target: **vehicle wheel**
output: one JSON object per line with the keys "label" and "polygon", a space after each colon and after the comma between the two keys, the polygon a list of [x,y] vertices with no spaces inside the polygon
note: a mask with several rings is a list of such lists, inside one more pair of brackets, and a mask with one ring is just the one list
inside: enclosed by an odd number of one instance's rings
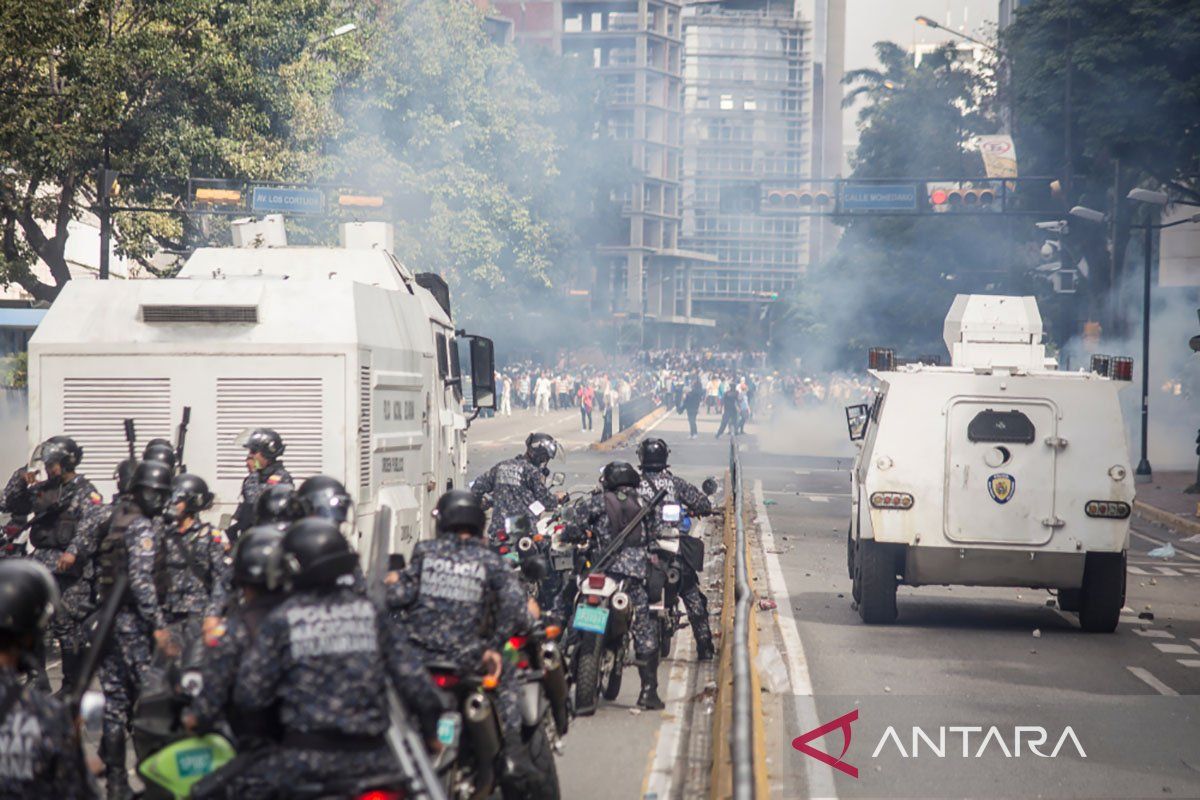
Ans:
{"label": "vehicle wheel", "polygon": [[1081,628],[1086,632],[1110,633],[1116,630],[1119,622],[1120,612],[1125,602],[1126,553],[1089,553],[1086,557],[1084,577],[1079,599],[1079,615]]}
{"label": "vehicle wheel", "polygon": [[[536,787],[529,786],[527,793],[520,795],[521,800],[532,798],[536,800],[559,800],[561,793],[556,768],[555,756],[543,726],[539,725],[531,730],[526,741],[530,758],[538,772],[538,783]],[[505,800],[509,797],[505,792]]]}
{"label": "vehicle wheel", "polygon": [[868,624],[889,624],[895,621],[897,617],[896,592],[897,588],[895,552],[890,548],[869,540],[859,542],[858,546],[859,582],[860,594],[858,611],[863,621]]}
{"label": "vehicle wheel", "polygon": [[1059,589],[1057,596],[1057,603],[1060,610],[1068,612],[1078,612],[1080,607],[1081,589]]}
{"label": "vehicle wheel", "polygon": [[610,651],[612,661],[609,667],[603,683],[602,696],[609,701],[615,701],[620,693],[625,662],[625,653],[623,645],[619,651]]}
{"label": "vehicle wheel", "polygon": [[593,634],[584,634],[579,643],[576,667],[575,703],[576,715],[587,716],[594,714],[598,701],[600,662],[603,649],[602,637]]}

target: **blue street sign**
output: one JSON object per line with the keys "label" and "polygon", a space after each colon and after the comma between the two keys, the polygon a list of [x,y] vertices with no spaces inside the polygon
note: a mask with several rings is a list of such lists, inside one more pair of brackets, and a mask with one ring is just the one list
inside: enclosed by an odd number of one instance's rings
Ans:
{"label": "blue street sign", "polygon": [[917,184],[842,184],[842,211],[850,212],[861,211],[869,212],[874,211],[917,211]]}
{"label": "blue street sign", "polygon": [[320,189],[254,186],[252,192],[251,207],[254,212],[272,212],[302,214],[319,214],[325,211],[325,197]]}

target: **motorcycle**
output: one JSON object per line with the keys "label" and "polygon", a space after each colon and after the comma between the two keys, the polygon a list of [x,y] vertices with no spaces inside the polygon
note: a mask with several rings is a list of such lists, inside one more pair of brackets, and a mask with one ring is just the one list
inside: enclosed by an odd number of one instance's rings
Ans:
{"label": "motorcycle", "polygon": [[623,591],[625,582],[597,571],[577,579],[578,591],[571,624],[573,640],[573,657],[576,715],[592,715],[598,706],[598,695],[611,702],[619,696],[624,668],[629,658],[633,611],[629,596]]}
{"label": "motorcycle", "polygon": [[648,579],[648,594],[651,600],[650,611],[658,620],[660,657],[665,658],[669,655],[674,635],[681,625],[683,615],[679,601],[679,591],[684,568],[680,554],[682,539],[689,535],[692,525],[692,518],[680,504],[665,504],[661,510],[661,525],[655,538],[649,545],[650,571]]}

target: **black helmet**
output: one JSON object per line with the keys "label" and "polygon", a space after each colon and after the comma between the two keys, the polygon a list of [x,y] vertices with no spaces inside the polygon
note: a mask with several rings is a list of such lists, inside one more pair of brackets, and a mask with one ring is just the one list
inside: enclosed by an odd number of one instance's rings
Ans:
{"label": "black helmet", "polygon": [[438,534],[456,534],[466,530],[476,537],[482,535],[485,524],[485,514],[478,498],[470,490],[456,489],[444,493],[439,499],[434,513]]}
{"label": "black helmet", "polygon": [[352,573],[358,562],[358,557],[333,521],[314,517],[310,517],[291,523],[282,541],[283,570],[292,587],[302,589],[333,585],[341,576]]}
{"label": "black helmet", "polygon": [[603,488],[608,491],[613,491],[620,487],[637,487],[640,482],[640,475],[630,463],[614,461],[604,467],[600,481]]}
{"label": "black helmet", "polygon": [[550,434],[534,432],[526,438],[526,454],[532,463],[538,466],[543,466],[557,455],[558,443]]}
{"label": "black helmet", "polygon": [[175,449],[171,443],[165,439],[160,438],[156,438],[147,443],[144,449],[142,459],[144,461],[155,461],[166,465],[173,470],[176,465],[176,453]]}
{"label": "black helmet", "polygon": [[637,451],[640,467],[644,470],[657,471],[665,469],[668,465],[669,448],[664,440],[657,438],[648,438],[641,441]]}
{"label": "black helmet", "polygon": [[7,559],[0,561],[0,633],[18,636],[40,635],[59,604],[59,592],[55,579],[46,567],[31,559]]}
{"label": "black helmet", "polygon": [[316,475],[305,480],[298,491],[299,503],[305,516],[315,516],[329,519],[339,524],[345,522],[350,518],[353,502],[351,497],[341,482],[327,475]]}
{"label": "black helmet", "polygon": [[271,590],[278,588],[275,582],[279,577],[279,570],[284,533],[273,525],[259,525],[249,529],[246,533],[239,537],[232,553],[232,581],[234,585],[262,587]]}
{"label": "black helmet", "polygon": [[168,518],[173,519],[177,518],[176,506],[180,503],[184,503],[183,517],[193,516],[212,507],[214,498],[213,493],[209,491],[206,482],[198,476],[190,473],[184,473],[173,479],[171,492],[165,514]]}
{"label": "black helmet", "polygon": [[239,437],[238,444],[253,454],[262,454],[270,461],[275,461],[285,452],[285,446],[280,435],[272,429],[266,428],[256,428]]}
{"label": "black helmet", "polygon": [[113,478],[116,482],[118,494],[125,495],[131,491],[131,483],[134,472],[139,463],[137,459],[127,458],[118,463],[114,471]]}
{"label": "black helmet", "polygon": [[290,522],[300,519],[306,515],[303,510],[294,486],[290,484],[276,484],[267,487],[260,495],[255,506],[255,515],[256,525],[271,525],[281,522]]}
{"label": "black helmet", "polygon": [[72,438],[65,436],[54,436],[45,441],[39,449],[39,458],[45,464],[47,468],[54,464],[61,464],[63,472],[74,472],[79,465],[83,457],[83,450]]}
{"label": "black helmet", "polygon": [[161,514],[164,506],[171,495],[173,469],[164,464],[156,461],[142,461],[135,467],[130,483],[130,491],[136,503],[146,516],[153,517]]}

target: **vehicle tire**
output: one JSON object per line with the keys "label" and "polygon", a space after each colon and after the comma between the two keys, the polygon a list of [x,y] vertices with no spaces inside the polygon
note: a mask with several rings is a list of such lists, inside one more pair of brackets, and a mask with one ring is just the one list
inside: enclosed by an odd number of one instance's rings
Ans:
{"label": "vehicle tire", "polygon": [[623,645],[619,650],[612,653],[612,664],[603,682],[602,695],[608,701],[615,701],[620,693],[625,663],[625,650]]}
{"label": "vehicle tire", "polygon": [[[528,797],[534,800],[559,800],[561,793],[556,767],[555,756],[543,726],[539,725],[529,730],[526,740],[528,754],[538,773],[537,785],[524,787],[528,790],[512,800],[523,800]],[[510,800],[509,794],[506,790],[503,794],[504,800]]]}
{"label": "vehicle tire", "polygon": [[1086,632],[1099,633],[1113,633],[1118,626],[1121,610],[1125,602],[1126,553],[1089,553],[1086,557],[1083,585],[1080,590],[1079,605],[1079,616],[1081,628]]}
{"label": "vehicle tire", "polygon": [[858,542],[858,582],[860,593],[858,608],[860,616],[866,624],[889,624],[895,621],[898,614],[896,601],[897,583],[895,550],[870,540]]}
{"label": "vehicle tire", "polygon": [[1060,610],[1067,612],[1078,612],[1080,607],[1081,589],[1064,589],[1058,589],[1057,598],[1057,603]]}
{"label": "vehicle tire", "polygon": [[603,638],[591,633],[582,635],[578,648],[575,682],[575,708],[577,716],[588,716],[594,714],[598,703],[598,698],[600,671],[600,662],[603,649]]}

